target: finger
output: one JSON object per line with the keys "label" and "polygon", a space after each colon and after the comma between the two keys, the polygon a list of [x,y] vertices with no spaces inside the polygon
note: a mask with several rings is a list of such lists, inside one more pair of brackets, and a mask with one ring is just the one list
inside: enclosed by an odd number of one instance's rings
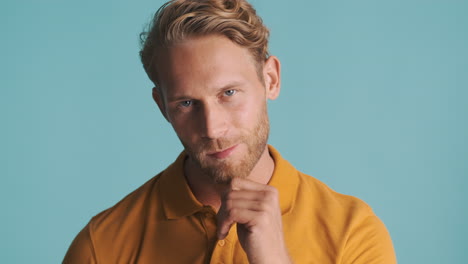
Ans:
{"label": "finger", "polygon": [[224,239],[227,235],[231,227],[234,223],[241,224],[249,226],[254,226],[257,220],[259,220],[263,213],[264,212],[256,211],[244,208],[232,208],[223,215],[218,219],[218,239]]}
{"label": "finger", "polygon": [[259,201],[264,200],[266,196],[267,196],[266,191],[260,191],[240,190],[233,190],[226,192],[222,197],[222,202],[233,200],[241,199]]}
{"label": "finger", "polygon": [[232,226],[235,222],[230,219],[226,217],[221,216],[217,218],[218,224],[217,234],[218,240],[222,240],[223,239],[229,234],[229,230],[230,230]]}
{"label": "finger", "polygon": [[226,201],[225,204],[225,210],[228,211],[235,208],[246,209],[256,211],[264,211],[268,209],[270,204],[260,199],[256,200],[239,198],[240,199],[231,199]]}
{"label": "finger", "polygon": [[231,227],[234,223],[232,220],[228,219],[227,214],[228,210],[226,210],[226,204],[227,203],[223,202],[216,216],[217,222],[217,233],[218,239],[224,239],[228,234]]}
{"label": "finger", "polygon": [[245,182],[239,183],[237,181],[233,183],[237,189],[239,187],[241,188],[246,187],[251,188],[255,188],[254,190],[250,189],[232,190],[225,192],[221,198],[221,202],[223,203],[229,200],[241,199],[245,199],[259,201],[264,201],[276,204],[280,203],[279,202],[279,194],[276,188],[271,186],[263,185],[249,181],[250,182]]}
{"label": "finger", "polygon": [[252,222],[252,220],[255,220],[256,215],[255,213],[268,211],[268,204],[260,201],[256,201],[241,199],[235,200],[230,200],[223,204],[220,209],[217,215],[217,227],[218,225],[217,233],[218,239],[224,239],[228,235],[229,231],[234,223],[238,223],[243,224]]}
{"label": "finger", "polygon": [[267,191],[272,189],[273,188],[274,190],[274,187],[267,185],[258,183],[247,179],[237,178],[233,178],[230,184],[231,190],[244,190],[259,191],[263,191],[263,190]]}

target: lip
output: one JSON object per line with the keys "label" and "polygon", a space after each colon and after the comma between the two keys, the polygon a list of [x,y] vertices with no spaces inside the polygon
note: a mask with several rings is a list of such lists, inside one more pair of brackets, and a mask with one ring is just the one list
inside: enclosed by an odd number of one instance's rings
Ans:
{"label": "lip", "polygon": [[218,159],[223,159],[227,157],[234,151],[237,146],[238,145],[234,145],[234,146],[228,148],[224,150],[218,152],[208,153],[208,156]]}

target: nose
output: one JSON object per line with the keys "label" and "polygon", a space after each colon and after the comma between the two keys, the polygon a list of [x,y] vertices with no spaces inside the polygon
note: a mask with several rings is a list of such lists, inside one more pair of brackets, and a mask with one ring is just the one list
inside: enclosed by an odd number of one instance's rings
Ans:
{"label": "nose", "polygon": [[207,139],[216,139],[222,137],[226,134],[227,128],[227,118],[226,113],[221,107],[216,104],[208,105],[210,104],[205,104],[203,107],[201,122],[202,124],[202,136]]}

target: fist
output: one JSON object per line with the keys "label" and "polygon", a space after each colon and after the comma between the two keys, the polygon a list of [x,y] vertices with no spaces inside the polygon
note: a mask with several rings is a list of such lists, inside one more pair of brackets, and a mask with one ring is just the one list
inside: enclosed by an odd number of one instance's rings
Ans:
{"label": "fist", "polygon": [[221,200],[221,206],[217,214],[218,228],[218,239],[224,239],[227,235],[232,225],[237,222],[237,233],[239,241],[247,256],[250,264],[263,263],[291,263],[284,242],[281,213],[279,202],[278,191],[273,187],[251,181],[246,179],[234,178],[231,182],[229,188]]}

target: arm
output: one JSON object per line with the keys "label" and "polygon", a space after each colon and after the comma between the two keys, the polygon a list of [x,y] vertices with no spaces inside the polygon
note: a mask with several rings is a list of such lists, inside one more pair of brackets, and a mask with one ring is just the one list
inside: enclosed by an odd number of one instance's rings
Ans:
{"label": "arm", "polygon": [[376,216],[372,214],[364,219],[352,229],[345,245],[344,250],[340,263],[346,264],[350,263],[355,264],[396,264],[397,262],[394,250],[390,236],[382,221]]}

